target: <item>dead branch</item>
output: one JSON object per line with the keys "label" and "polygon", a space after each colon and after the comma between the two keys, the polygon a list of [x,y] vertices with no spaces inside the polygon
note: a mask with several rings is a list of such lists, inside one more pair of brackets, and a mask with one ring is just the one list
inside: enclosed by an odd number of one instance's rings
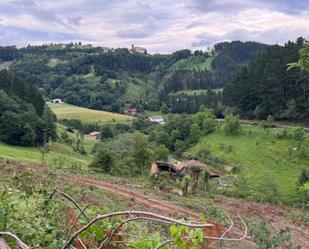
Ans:
{"label": "dead branch", "polygon": [[[99,247],[98,249],[103,249],[105,247],[110,243],[112,238],[115,234],[123,225],[132,221],[139,220],[145,220],[161,222],[163,221],[160,219],[151,218],[147,217],[135,217],[126,220],[120,223],[111,233],[102,243]],[[166,223],[169,224],[174,224],[172,223]]]}
{"label": "dead branch", "polygon": [[96,222],[103,219],[115,216],[130,215],[140,215],[147,216],[149,220],[153,219],[160,220],[160,222],[170,224],[175,224],[182,225],[193,228],[202,228],[211,227],[214,225],[212,224],[185,222],[174,219],[161,215],[149,212],[141,211],[121,211],[117,212],[114,212],[98,216],[93,219],[87,224],[83,227],[77,231],[70,237],[62,248],[63,249],[67,248],[78,235],[87,229]]}
{"label": "dead branch", "polygon": [[78,240],[80,244],[81,244],[84,249],[88,249],[87,248],[81,239],[78,237]]}
{"label": "dead branch", "polygon": [[14,238],[16,242],[21,249],[30,249],[30,247],[25,244],[18,236],[10,232],[0,232],[0,236],[8,236]]}
{"label": "dead branch", "polygon": [[[240,241],[244,240],[247,236],[248,230],[248,228],[246,224],[242,218],[238,215],[239,218],[242,222],[245,228],[245,230],[244,235],[240,238],[227,238],[220,236],[222,237],[214,237],[208,236],[204,236],[204,239],[216,240],[229,241]],[[231,226],[230,228],[227,230],[230,230]]]}
{"label": "dead branch", "polygon": [[83,215],[86,210],[91,204],[91,203],[89,204],[83,208],[83,209],[80,213],[76,218],[74,222],[69,230],[68,235],[67,233],[67,237],[69,237],[71,233],[77,222],[81,216],[82,215]]}
{"label": "dead branch", "polygon": [[88,216],[83,212],[83,210],[73,198],[67,194],[57,189],[56,190],[56,191],[69,200],[79,209],[82,214],[83,215],[84,215],[88,222],[90,220]]}
{"label": "dead branch", "polygon": [[0,237],[0,248],[3,249],[11,249],[4,239],[1,239]]}
{"label": "dead branch", "polygon": [[[213,240],[230,241],[240,241],[244,240],[247,236],[248,228],[246,224],[240,216],[238,214],[238,216],[244,225],[245,229],[244,235],[240,238],[225,238],[224,236],[231,230],[234,225],[234,223],[232,219],[230,219],[231,223],[231,224],[227,230],[220,236],[222,237],[217,237],[205,236],[202,238],[207,239]],[[167,244],[175,242],[172,240],[167,240],[155,248],[156,249],[162,248],[163,246]]]}
{"label": "dead branch", "polygon": [[230,225],[229,228],[225,230],[225,231],[221,236],[221,238],[224,238],[227,233],[233,228],[234,224],[233,220],[230,218],[229,217],[230,221]]}

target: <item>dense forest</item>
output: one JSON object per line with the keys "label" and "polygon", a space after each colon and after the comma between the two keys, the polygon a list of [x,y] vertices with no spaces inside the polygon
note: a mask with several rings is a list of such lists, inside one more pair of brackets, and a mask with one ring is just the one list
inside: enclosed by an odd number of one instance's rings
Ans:
{"label": "dense forest", "polygon": [[15,145],[41,145],[50,140],[54,140],[56,136],[55,116],[46,105],[42,95],[35,87],[24,83],[6,71],[1,71],[0,74],[0,140]]}
{"label": "dense forest", "polygon": [[266,118],[269,114],[277,119],[296,120],[308,120],[309,114],[309,77],[307,72],[302,71],[298,68],[292,68],[288,70],[288,64],[297,61],[299,57],[299,51],[303,46],[304,40],[300,38],[295,42],[288,42],[283,46],[276,45],[268,48],[266,52],[260,55],[247,66],[242,67],[240,71],[236,76],[232,83],[227,85],[223,93],[223,97],[225,105],[236,107],[236,111],[244,117],[261,119]]}
{"label": "dense forest", "polygon": [[[84,46],[80,44],[30,46],[19,49],[15,47],[0,47],[0,61],[13,61],[10,71],[23,80],[29,85],[38,87],[47,99],[59,97],[68,103],[95,109],[117,112],[124,112],[126,108],[135,107],[141,112],[144,110],[157,111],[163,108],[165,112],[180,113],[195,113],[206,107],[214,109],[217,116],[222,116],[226,105],[232,108],[233,112],[247,118],[255,118],[262,119],[272,114],[276,119],[303,120],[308,116],[308,74],[296,68],[289,70],[287,64],[297,61],[299,57],[299,51],[302,47],[304,40],[300,38],[295,42],[289,42],[282,46],[278,45],[270,46],[254,42],[242,42],[238,41],[217,43],[211,52],[181,50],[167,55],[134,53],[125,48],[111,49],[105,49],[101,47]],[[197,94],[194,90],[206,90]],[[213,89],[224,89],[223,94],[219,91]]]}
{"label": "dense forest", "polygon": [[[179,104],[175,99],[174,93],[184,90],[191,90],[221,88],[227,83],[239,66],[246,63],[264,49],[267,45],[247,42],[224,42],[216,45],[213,51],[205,52],[198,50],[193,52],[185,49],[166,55],[154,54],[154,55],[134,53],[125,48],[110,49],[70,43],[65,45],[56,44],[36,46],[29,46],[18,49],[14,47],[0,47],[0,61],[9,61],[13,63],[10,67],[10,71],[30,85],[37,86],[47,99],[61,98],[68,103],[95,109],[119,112],[124,112],[125,108],[132,106],[136,107],[139,111],[147,110],[158,111],[162,105],[167,105],[172,112],[196,112],[205,106],[212,107],[217,106],[217,103],[210,103],[210,98],[203,100],[201,96],[189,95],[184,92],[181,101],[189,99],[189,103],[196,103],[191,109],[185,108],[179,108]],[[227,78],[222,79],[217,75],[223,75]],[[221,99],[218,95],[216,99]]]}

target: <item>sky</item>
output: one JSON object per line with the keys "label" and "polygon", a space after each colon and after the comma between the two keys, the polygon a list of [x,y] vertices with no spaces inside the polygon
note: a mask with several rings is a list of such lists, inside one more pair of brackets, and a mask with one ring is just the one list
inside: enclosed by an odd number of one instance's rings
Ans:
{"label": "sky", "polygon": [[296,40],[298,36],[309,37],[309,0],[0,0],[0,45],[15,45],[19,47],[34,44],[73,42],[81,41],[82,43],[110,47],[129,47],[133,45],[145,47],[151,53],[167,53],[186,48],[193,50],[200,49],[204,50],[218,42],[235,40],[263,42],[269,44],[282,44],[289,40]]}

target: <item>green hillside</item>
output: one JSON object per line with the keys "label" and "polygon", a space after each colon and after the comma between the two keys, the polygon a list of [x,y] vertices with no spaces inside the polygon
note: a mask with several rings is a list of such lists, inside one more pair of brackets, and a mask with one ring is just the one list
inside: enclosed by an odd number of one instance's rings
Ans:
{"label": "green hillside", "polygon": [[[263,185],[271,182],[276,188],[282,200],[287,202],[291,201],[291,196],[295,195],[296,185],[301,169],[308,167],[308,158],[300,153],[308,154],[309,142],[308,134],[303,142],[302,149],[299,149],[298,142],[292,139],[278,139],[275,134],[278,130],[274,129],[269,132],[262,130],[258,127],[252,126],[243,127],[240,135],[232,136],[225,134],[222,126],[214,132],[204,137],[194,146],[188,150],[189,154],[197,156],[201,150],[208,148],[212,156],[218,159],[227,165],[240,166],[242,174],[248,182],[242,187],[252,189],[252,193],[256,192],[261,193],[263,190]],[[247,197],[254,199],[254,195]],[[294,131],[290,130],[291,134]],[[301,152],[304,149],[305,147],[305,151]]]}

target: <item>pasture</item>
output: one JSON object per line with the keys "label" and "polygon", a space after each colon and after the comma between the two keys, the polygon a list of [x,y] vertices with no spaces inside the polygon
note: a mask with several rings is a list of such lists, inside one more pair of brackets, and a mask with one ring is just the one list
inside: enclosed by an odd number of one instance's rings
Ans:
{"label": "pasture", "polygon": [[124,122],[129,121],[133,119],[133,117],[126,115],[115,113],[90,109],[67,104],[49,104],[49,106],[56,115],[58,119],[76,119],[80,120],[85,123],[104,122]]}

